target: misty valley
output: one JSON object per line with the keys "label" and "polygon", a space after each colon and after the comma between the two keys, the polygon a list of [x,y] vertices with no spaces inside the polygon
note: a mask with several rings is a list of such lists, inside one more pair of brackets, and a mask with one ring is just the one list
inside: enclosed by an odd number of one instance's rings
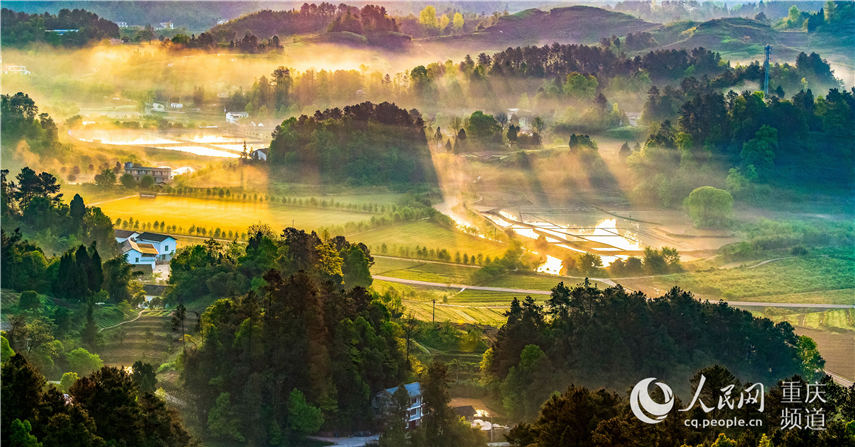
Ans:
{"label": "misty valley", "polygon": [[855,446],[855,6],[849,1],[806,2],[690,1],[296,3],[264,1],[93,1],[3,1],[0,34],[2,64],[0,318],[2,358],[2,444],[13,446],[381,446],[385,447],[554,446]]}

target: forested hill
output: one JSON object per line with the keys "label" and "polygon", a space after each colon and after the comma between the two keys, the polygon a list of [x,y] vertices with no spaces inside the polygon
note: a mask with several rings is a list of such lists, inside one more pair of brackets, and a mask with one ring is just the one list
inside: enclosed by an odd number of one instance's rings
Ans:
{"label": "forested hill", "polygon": [[409,41],[409,37],[400,33],[398,25],[394,18],[390,17],[384,6],[366,5],[361,8],[347,5],[342,3],[337,6],[325,2],[318,4],[303,4],[300,9],[278,11],[266,10],[255,12],[213,27],[208,33],[217,41],[233,41],[248,34],[263,39],[301,34],[320,34],[322,39],[360,43],[366,43],[380,46],[395,47]]}
{"label": "forested hill", "polygon": [[350,106],[316,111],[314,115],[288,119],[275,129],[270,149],[270,160],[276,166],[284,166],[288,172],[303,175],[316,175],[316,180],[334,183],[376,184],[433,183],[437,179],[431,161],[424,130],[424,122],[418,110],[408,111],[387,102],[376,104],[367,102]]}
{"label": "forested hill", "polygon": [[654,28],[658,25],[626,14],[588,6],[573,6],[562,8],[556,8],[546,11],[531,9],[500,18],[496,24],[482,31],[466,35],[441,38],[437,41],[473,47],[480,46],[496,47],[558,42],[563,43],[591,43],[613,35],[621,36],[633,32],[640,32]]}
{"label": "forested hill", "polygon": [[0,23],[2,30],[2,40],[4,45],[12,46],[23,45],[35,42],[45,42],[56,45],[71,46],[81,46],[97,40],[119,37],[119,27],[114,23],[85,10],[79,9],[70,10],[62,9],[55,15],[46,13],[42,14],[30,14],[18,12],[3,7]]}

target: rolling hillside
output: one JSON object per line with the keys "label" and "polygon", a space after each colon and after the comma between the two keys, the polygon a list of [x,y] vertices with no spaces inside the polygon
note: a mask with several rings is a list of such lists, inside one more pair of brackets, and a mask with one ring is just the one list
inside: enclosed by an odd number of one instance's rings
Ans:
{"label": "rolling hillside", "polygon": [[429,39],[425,41],[451,44],[468,48],[497,48],[558,42],[563,43],[594,43],[605,37],[649,30],[654,28],[658,25],[625,14],[587,6],[572,6],[545,11],[537,9],[530,9],[501,18],[497,24],[482,31],[462,36],[451,36]]}
{"label": "rolling hillside", "polygon": [[775,30],[765,23],[745,18],[725,18],[711,20],[704,22],[677,22],[666,25],[650,32],[663,49],[687,49],[701,47],[717,51],[734,56],[755,57],[763,54],[763,49],[766,44],[774,45],[776,55],[783,57],[793,57],[799,52],[789,46],[802,44],[807,39],[803,33],[783,33]]}

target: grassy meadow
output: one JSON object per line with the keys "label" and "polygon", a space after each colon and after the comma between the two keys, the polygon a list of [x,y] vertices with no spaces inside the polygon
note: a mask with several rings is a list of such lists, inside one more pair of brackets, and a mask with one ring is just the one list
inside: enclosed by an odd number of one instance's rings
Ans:
{"label": "grassy meadow", "polygon": [[638,279],[620,280],[628,287],[658,294],[676,285],[701,297],[713,300],[723,299],[728,300],[841,304],[855,304],[855,263],[850,254],[837,250],[824,250],[804,256],[789,256],[755,267],[751,265],[733,268],[712,268],[696,271]]}

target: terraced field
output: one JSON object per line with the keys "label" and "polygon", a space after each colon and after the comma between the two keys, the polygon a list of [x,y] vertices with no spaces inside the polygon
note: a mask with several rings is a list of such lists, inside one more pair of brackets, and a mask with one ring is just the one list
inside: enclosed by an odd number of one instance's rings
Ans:
{"label": "terraced field", "polygon": [[[130,320],[120,325],[101,330],[105,345],[98,351],[105,365],[124,366],[133,364],[138,359],[152,364],[156,367],[165,361],[170,354],[181,348],[180,334],[171,330],[171,316],[172,310],[156,309],[142,311],[138,318]],[[188,317],[184,327],[191,328],[195,325],[195,314],[188,312]]]}

